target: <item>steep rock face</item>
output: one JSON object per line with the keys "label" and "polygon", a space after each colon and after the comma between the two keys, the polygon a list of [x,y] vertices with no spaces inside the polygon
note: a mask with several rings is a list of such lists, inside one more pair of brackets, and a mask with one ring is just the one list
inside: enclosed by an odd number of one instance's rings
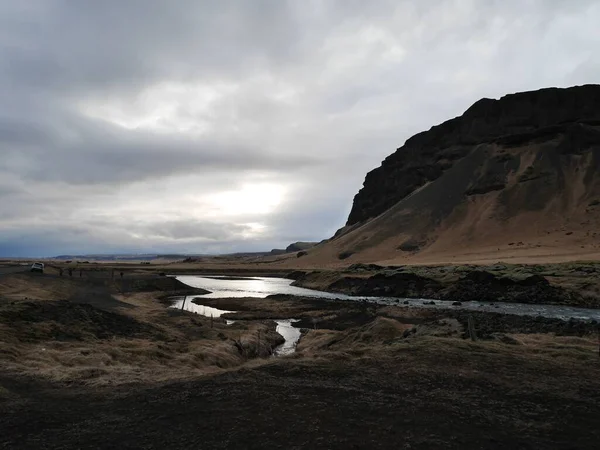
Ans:
{"label": "steep rock face", "polygon": [[453,119],[409,139],[404,146],[386,159],[381,166],[368,174],[363,187],[357,195],[347,224],[328,241],[312,248],[302,260],[305,265],[344,266],[359,263],[394,265],[417,263],[491,262],[512,260],[533,261],[554,261],[600,258],[600,85],[589,85],[565,89],[552,89],[508,95],[499,100],[481,100],[468,109],[463,116]]}
{"label": "steep rock face", "polygon": [[[506,148],[525,147],[529,144],[549,141],[557,136],[563,136],[559,153],[580,153],[599,141],[600,132],[594,127],[600,125],[600,85],[586,85],[563,89],[553,88],[507,95],[498,100],[482,99],[469,108],[462,116],[450,120],[412,137],[406,141],[405,145],[384,160],[380,166],[367,174],[363,187],[354,198],[353,206],[346,225],[351,226],[380,215],[428,183],[438,179],[447,171],[468,155],[479,145],[496,145]],[[468,196],[504,189],[506,182],[504,174],[492,167],[488,173],[479,174],[477,183],[469,188]],[[501,161],[502,155],[494,155],[498,163],[509,162],[514,155],[506,156],[506,161]],[[523,174],[525,178],[544,176],[540,174]]]}

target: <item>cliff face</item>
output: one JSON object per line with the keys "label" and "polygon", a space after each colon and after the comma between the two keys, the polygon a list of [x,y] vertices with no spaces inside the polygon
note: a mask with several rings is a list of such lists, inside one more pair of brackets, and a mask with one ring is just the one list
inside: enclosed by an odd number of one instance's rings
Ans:
{"label": "cliff face", "polygon": [[304,265],[346,265],[357,263],[393,264],[465,261],[549,260],[600,259],[600,85],[587,85],[565,89],[551,89],[507,95],[499,100],[484,99],[477,102],[462,115],[414,136],[366,177],[364,186],[356,196],[347,224],[330,240],[313,248],[302,259]]}
{"label": "cliff face", "polygon": [[[563,89],[553,88],[507,95],[498,100],[482,99],[469,108],[462,116],[450,120],[412,137],[399,149],[383,161],[381,166],[368,173],[362,188],[354,198],[353,206],[346,225],[354,225],[381,214],[426,184],[436,180],[473,151],[474,147],[484,144],[489,145],[493,144],[513,148],[531,143],[547,141],[557,136],[566,136],[562,151],[571,152],[582,151],[594,143],[599,143],[596,126],[600,125],[600,85],[586,85]],[[482,193],[487,189],[501,189],[505,183],[491,175],[489,179],[471,193]]]}

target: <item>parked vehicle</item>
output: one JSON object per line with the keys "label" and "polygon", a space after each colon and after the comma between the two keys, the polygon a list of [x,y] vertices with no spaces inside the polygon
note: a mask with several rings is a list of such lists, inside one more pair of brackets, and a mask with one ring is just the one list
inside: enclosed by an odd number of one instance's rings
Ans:
{"label": "parked vehicle", "polygon": [[36,262],[37,263],[33,263],[30,269],[31,272],[36,272],[43,273],[44,271],[44,265],[45,264]]}

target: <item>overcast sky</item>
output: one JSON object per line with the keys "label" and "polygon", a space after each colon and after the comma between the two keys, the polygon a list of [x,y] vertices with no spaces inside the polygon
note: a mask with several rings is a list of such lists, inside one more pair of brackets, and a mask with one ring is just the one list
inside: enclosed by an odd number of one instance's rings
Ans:
{"label": "overcast sky", "polygon": [[320,240],[331,236],[345,221],[365,175],[413,134],[460,114],[480,97],[497,98],[509,92],[599,82],[600,76],[600,1],[519,0],[319,1],[63,0],[0,0],[0,256],[45,256],[69,253],[148,252],[207,253],[272,249],[299,240]]}

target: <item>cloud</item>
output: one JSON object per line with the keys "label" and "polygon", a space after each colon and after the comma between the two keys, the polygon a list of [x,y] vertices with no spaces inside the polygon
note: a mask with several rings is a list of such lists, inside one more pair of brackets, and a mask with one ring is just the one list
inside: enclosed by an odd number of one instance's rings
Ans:
{"label": "cloud", "polygon": [[0,2],[0,196],[0,254],[13,255],[143,250],[214,252],[280,247],[294,240],[321,240],[343,224],[365,175],[412,135],[462,112],[481,97],[497,97],[514,91],[597,82],[600,6],[594,1],[563,2],[554,0],[483,2],[472,0],[376,1],[177,1],[148,0],[85,2],[62,0],[33,0],[26,2]]}

